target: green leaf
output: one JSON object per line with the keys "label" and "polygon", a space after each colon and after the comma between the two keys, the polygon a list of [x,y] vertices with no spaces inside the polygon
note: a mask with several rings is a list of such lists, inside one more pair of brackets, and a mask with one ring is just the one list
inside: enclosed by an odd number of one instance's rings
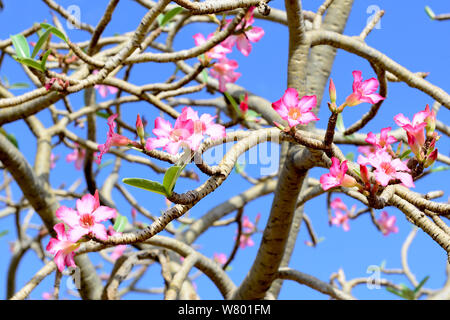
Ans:
{"label": "green leaf", "polygon": [[42,28],[50,30],[52,34],[53,34],[67,43],[68,41],[66,37],[63,32],[58,29],[55,27],[49,24],[45,23],[42,23],[40,24]]}
{"label": "green leaf", "polygon": [[122,179],[123,183],[139,188],[149,191],[157,193],[162,195],[167,196],[166,190],[164,186],[161,184],[157,182],[141,178],[126,178]]}
{"label": "green leaf", "polygon": [[406,150],[406,151],[402,153],[399,157],[401,160],[405,159],[411,152],[411,150]]}
{"label": "green leaf", "polygon": [[435,19],[435,15],[433,11],[429,6],[425,6],[425,10],[426,14],[430,17],[430,19],[434,20]]}
{"label": "green leaf", "polygon": [[403,294],[395,289],[394,289],[390,287],[386,287],[386,289],[387,291],[396,295],[402,298],[404,298]]}
{"label": "green leaf", "polygon": [[128,222],[127,217],[122,215],[118,215],[116,219],[113,227],[116,232],[123,232]]}
{"label": "green leaf", "polygon": [[438,166],[438,167],[431,169],[430,172],[438,172],[443,171],[450,170],[450,166]]}
{"label": "green leaf", "polygon": [[100,170],[113,163],[113,160],[111,159],[109,160],[108,160],[104,162],[103,162],[99,165],[98,166],[98,170]]}
{"label": "green leaf", "polygon": [[429,278],[429,276],[426,276],[417,286],[414,290],[415,291],[413,291],[415,295],[417,295],[419,291],[424,285],[428,280]]}
{"label": "green leaf", "polygon": [[183,8],[178,6],[172,9],[165,14],[160,18],[158,16],[158,21],[160,26],[162,27],[165,25],[178,14],[183,11]]}
{"label": "green leaf", "polygon": [[246,166],[245,162],[241,164],[242,163],[236,162],[235,167],[235,169],[236,173],[241,174],[243,171],[244,173],[245,168],[245,164]]}
{"label": "green leaf", "polygon": [[415,293],[409,288],[405,285],[401,284],[402,287],[401,294],[405,299],[410,300],[415,300]]}
{"label": "green leaf", "polygon": [[44,45],[48,38],[51,32],[51,29],[47,29],[42,35],[37,42],[31,55],[31,58],[34,58],[37,54],[43,45]]}
{"label": "green leaf", "polygon": [[22,58],[15,56],[12,57],[17,60],[17,61],[30,67],[34,68],[43,72],[45,72],[45,67],[44,67],[37,61],[30,58]]}
{"label": "green leaf", "polygon": [[46,63],[47,59],[51,52],[50,50],[47,50],[42,57],[41,66],[45,71],[46,68]]}
{"label": "green leaf", "polygon": [[0,127],[0,133],[4,135],[18,150],[19,148],[18,142],[14,134],[7,133],[4,129]]}
{"label": "green leaf", "polygon": [[354,161],[355,154],[352,152],[350,152],[346,154],[345,157],[347,160],[352,162],[353,161]]}
{"label": "green leaf", "polygon": [[109,115],[109,114],[105,112],[98,111],[97,110],[96,115],[105,119],[108,119]]}
{"label": "green leaf", "polygon": [[342,113],[339,113],[337,118],[336,125],[336,129],[340,132],[344,132],[345,130],[345,129]]}
{"label": "green leaf", "polygon": [[24,89],[29,88],[29,84],[27,83],[18,82],[13,84],[8,87],[10,89]]}
{"label": "green leaf", "polygon": [[0,238],[6,235],[6,233],[7,235],[9,231],[7,230],[3,230],[5,231],[0,232]]}
{"label": "green leaf", "polygon": [[224,94],[229,102],[230,102],[233,107],[238,115],[241,116],[242,116],[241,110],[240,109],[237,103],[233,97],[227,92],[224,92]]}
{"label": "green leaf", "polygon": [[30,56],[30,49],[26,38],[22,34],[18,34],[10,37],[12,41],[17,56],[21,58],[29,58]]}
{"label": "green leaf", "polygon": [[201,73],[203,77],[203,82],[206,83],[207,83],[208,79],[208,74],[207,69],[203,69]]}
{"label": "green leaf", "polygon": [[168,196],[171,196],[173,190],[176,182],[180,175],[183,168],[184,167],[180,166],[175,165],[175,166],[170,167],[166,172],[163,179],[163,185],[165,189]]}

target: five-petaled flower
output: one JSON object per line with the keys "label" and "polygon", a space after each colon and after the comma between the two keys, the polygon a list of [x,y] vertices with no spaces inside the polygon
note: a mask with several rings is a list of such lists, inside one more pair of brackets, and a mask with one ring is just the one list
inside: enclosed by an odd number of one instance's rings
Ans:
{"label": "five-petaled flower", "polygon": [[347,106],[355,106],[361,103],[366,102],[373,104],[377,103],[385,98],[374,92],[378,90],[379,83],[377,79],[373,78],[363,81],[361,71],[356,70],[352,72],[354,79],[352,87],[353,93],[349,95],[346,99],[345,104]]}
{"label": "five-petaled flower", "polygon": [[339,159],[331,157],[332,164],[330,168],[330,172],[321,176],[320,181],[322,188],[326,191],[334,187],[342,186],[345,187],[353,187],[357,185],[357,181],[352,177],[346,174],[348,169],[347,160],[345,160],[341,163]]}
{"label": "five-petaled flower", "polygon": [[101,222],[116,217],[117,213],[115,209],[110,208],[106,206],[101,206],[98,197],[98,191],[96,191],[95,195],[87,194],[76,201],[76,210],[63,206],[57,209],[56,213],[56,217],[60,219],[67,224],[70,228],[68,231],[68,237],[70,241],[75,242],[77,241],[85,235],[93,236],[101,240],[108,240],[107,232],[105,226],[99,222]]}
{"label": "five-petaled flower", "polygon": [[384,236],[386,236],[390,234],[391,233],[397,233],[399,228],[395,225],[396,221],[396,217],[394,216],[389,216],[387,212],[386,211],[382,211],[381,213],[381,217],[377,220],[377,222]]}
{"label": "five-petaled flower", "polygon": [[[232,52],[231,48],[226,47],[221,44],[219,44],[206,51],[204,55],[206,59],[205,63],[209,63],[212,59],[217,59],[219,60],[225,58],[227,53],[228,53]],[[198,33],[193,36],[196,46],[199,46],[205,44],[210,38],[214,36],[214,34],[212,33],[208,35],[207,39],[205,39],[204,35],[200,33]]]}
{"label": "five-petaled flower", "polygon": [[316,121],[320,119],[310,110],[315,107],[317,103],[316,96],[304,96],[299,100],[299,95],[297,90],[293,88],[288,88],[285,92],[281,99],[273,103],[272,102],[272,106],[283,119],[288,121],[290,127],[294,127],[299,124],[305,125],[311,121]]}
{"label": "five-petaled flower", "polygon": [[77,147],[73,150],[73,152],[67,155],[66,158],[66,162],[70,162],[74,161],[75,163],[75,167],[78,171],[79,170],[82,168],[86,154],[86,153],[85,149],[82,149],[76,142],[75,146]]}
{"label": "five-petaled flower", "polygon": [[[265,32],[262,28],[251,25],[254,23],[253,12],[255,8],[253,5],[249,10],[244,18],[241,23],[237,26],[235,30],[235,34],[231,35],[224,41],[221,44],[225,47],[230,49],[236,44],[237,48],[244,56],[248,56],[252,50],[252,46],[251,42],[257,42],[263,37]],[[231,19],[228,19],[225,28],[231,21]]]}
{"label": "five-petaled flower", "polygon": [[371,132],[368,133],[366,138],[365,141],[380,149],[385,148],[389,148],[391,144],[397,142],[397,140],[394,136],[388,135],[388,133],[391,129],[391,127],[381,129],[380,135],[378,136]]}
{"label": "five-petaled flower", "polygon": [[57,238],[51,238],[46,248],[48,252],[55,255],[54,261],[59,271],[62,272],[66,266],[71,267],[76,267],[74,260],[75,251],[74,251],[78,249],[79,245],[76,241],[71,241],[68,237],[66,233],[64,223],[58,223],[53,227],[57,234]]}
{"label": "five-petaled flower", "polygon": [[[114,94],[118,92],[118,90],[116,87],[99,84],[98,84],[93,87],[98,91],[98,92],[102,98],[104,98],[108,95],[108,91],[110,94]],[[95,75],[98,74],[98,70],[94,70],[93,74]]]}
{"label": "five-petaled flower", "polygon": [[210,75],[218,80],[219,84],[219,92],[226,92],[226,83],[232,83],[236,82],[241,75],[242,74],[234,71],[238,67],[238,63],[234,60],[230,60],[225,57],[216,62],[210,70]]}
{"label": "five-petaled flower", "polygon": [[378,149],[375,153],[371,153],[366,157],[359,155],[357,162],[361,165],[370,165],[375,168],[374,175],[376,180],[379,184],[386,187],[391,180],[399,179],[404,186],[409,187],[414,187],[414,183],[409,169],[406,164],[399,159],[392,159],[392,156],[383,149]]}

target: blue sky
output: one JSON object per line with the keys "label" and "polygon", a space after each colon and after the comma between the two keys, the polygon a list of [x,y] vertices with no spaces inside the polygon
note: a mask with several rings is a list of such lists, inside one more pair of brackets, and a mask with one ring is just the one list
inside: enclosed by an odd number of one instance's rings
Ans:
{"label": "blue sky", "polygon": [[[447,38],[450,22],[431,21],[424,12],[424,5],[430,5],[436,13],[449,12],[450,8],[445,2],[436,0],[405,2],[397,1],[357,0],[354,5],[345,31],[346,35],[359,35],[375,7],[386,10],[379,29],[375,29],[367,38],[367,43],[412,71],[430,72],[427,80],[449,92],[448,71],[450,67],[450,43]],[[313,223],[316,233],[325,239],[315,248],[305,246],[304,241],[309,240],[306,228],[302,225],[290,266],[326,281],[340,268],[344,269],[347,279],[368,276],[367,267],[386,261],[386,268],[400,268],[400,248],[412,227],[399,210],[387,207],[388,214],[397,216],[398,233],[384,237],[374,226],[367,214],[351,221],[349,233],[328,224],[324,195],[307,203],[305,210]],[[278,100],[286,89],[286,72],[288,35],[286,27],[270,22],[257,20],[254,25],[263,27],[266,33],[260,42],[253,45],[253,50],[248,58],[235,50],[229,57],[240,62],[238,71],[243,74],[236,83],[272,102]],[[387,98],[377,116],[363,131],[379,132],[381,128],[390,126],[397,129],[392,117],[401,112],[410,118],[433,100],[425,94],[402,83],[389,83]],[[429,274],[426,288],[439,288],[445,280],[445,252],[426,234],[419,230],[409,252],[409,265],[419,281]],[[5,0],[5,10],[0,13],[0,40],[30,27],[34,22],[51,21],[49,10],[43,2],[32,0],[13,1]],[[375,76],[367,61],[343,51],[338,51],[331,76],[336,84],[339,100],[351,92],[352,70],[361,70],[365,79]],[[190,217],[199,217],[231,195],[236,195],[252,186],[235,172],[218,190],[204,199],[189,212]],[[203,254],[210,257],[216,252],[231,253],[236,225],[217,227],[199,237],[195,243]],[[126,0],[120,2],[111,22],[103,34],[110,35],[134,30],[145,13],[142,7],[133,1]],[[140,65],[132,72],[130,81],[138,85],[163,81],[175,71],[174,65],[148,63]],[[8,234],[0,239],[0,254],[5,257],[0,265],[0,296],[5,297],[8,262],[10,257],[9,242],[16,238],[13,215],[0,220],[0,231],[9,230]],[[60,158],[50,178],[53,188],[63,184],[70,185],[82,175],[73,165],[65,163],[64,158],[70,151],[60,144],[53,150]],[[253,237],[256,246],[238,251],[229,274],[237,285],[243,280],[255,257],[262,235],[256,233]],[[89,1],[58,0],[63,7],[80,6],[82,20],[95,26],[108,2],[104,0]],[[6,130],[17,135],[20,149],[32,165],[36,146],[28,127],[21,122],[4,125]],[[328,297],[296,283],[285,281],[279,299],[327,299]],[[438,201],[445,201],[448,197],[449,170],[435,175],[430,175],[418,182],[415,191],[424,192],[441,188],[446,194]],[[148,131],[152,128],[154,118],[160,114],[147,102],[124,105],[123,118],[133,125],[138,112],[149,120]],[[18,268],[17,288],[21,288],[42,265],[33,252],[28,252]],[[165,208],[164,197],[127,186],[134,197],[155,215]],[[175,50],[194,46],[192,35],[200,31],[206,35],[212,31],[212,25],[191,24],[175,38]],[[259,212],[262,216],[259,227],[263,228],[268,217],[273,196],[265,196],[247,205],[244,213],[253,220]],[[27,81],[21,67],[13,60],[7,57],[0,69],[0,77],[6,76],[10,83]],[[124,165],[120,172],[120,178],[138,176],[159,181],[162,177],[138,165]],[[195,279],[201,299],[220,299],[221,295],[206,276]],[[397,299],[384,289],[370,290],[363,285],[353,291],[356,297],[363,299]],[[153,265],[139,284],[140,287],[163,286],[158,265]],[[368,103],[344,111],[344,121],[347,126],[361,117],[369,108]],[[41,299],[43,292],[51,290],[54,277],[50,276],[31,293],[31,299]],[[115,190],[113,196],[120,213],[129,217],[131,208]],[[327,97],[325,93],[317,126],[325,129],[329,111],[326,107]],[[88,40],[88,32],[66,29],[69,37],[74,42]],[[98,143],[105,142],[107,128],[105,119],[98,118]],[[175,190],[181,192],[194,188],[199,183],[181,178]],[[448,138],[442,137],[437,146],[440,152],[448,156],[450,152]],[[245,169],[249,175],[259,176],[263,164],[248,164]],[[82,92],[69,97],[76,111],[83,106]],[[302,2],[306,10],[316,10],[320,1],[307,0]],[[50,113],[45,110],[37,114],[46,126],[51,124]],[[448,110],[441,108],[437,118],[446,124],[450,119]],[[162,295],[148,296],[129,294],[125,299],[160,299]],[[355,203],[359,210],[363,206],[347,196],[340,196],[349,208]],[[104,181],[113,167],[107,166],[100,172],[99,181]],[[325,169],[313,169],[309,175],[316,178],[325,173]],[[408,283],[403,276],[388,276],[395,283]],[[284,8],[284,2],[277,0],[270,3],[274,8]],[[14,184],[13,192],[15,201],[21,198],[21,193]],[[342,151],[358,153],[354,147],[344,147]],[[206,92],[191,97],[211,97]],[[89,254],[96,263],[100,262],[96,254]],[[110,270],[111,264],[103,262],[104,270]],[[65,205],[74,207],[75,201],[66,201]],[[70,126],[71,130],[85,136],[83,132]],[[207,178],[191,165],[200,175],[201,182]],[[27,90],[15,90],[17,96]],[[114,158],[110,155],[106,155],[103,161]],[[212,111],[204,107],[199,113]],[[35,215],[31,221],[41,223]]]}

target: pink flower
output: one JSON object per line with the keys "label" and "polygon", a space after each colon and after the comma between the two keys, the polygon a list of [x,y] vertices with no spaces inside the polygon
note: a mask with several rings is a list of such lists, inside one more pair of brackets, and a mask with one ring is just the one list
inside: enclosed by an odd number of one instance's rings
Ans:
{"label": "pink flower", "polygon": [[[102,85],[97,84],[97,85],[93,86],[104,99],[108,94],[108,90],[110,94],[114,94],[118,92],[118,90],[117,88],[112,86]],[[93,74],[95,75],[98,74],[98,70],[94,70]]]}
{"label": "pink flower", "polygon": [[248,216],[244,216],[243,219],[242,226],[244,230],[244,233],[249,233],[254,231],[255,229],[255,225],[249,220]]}
{"label": "pink flower", "polygon": [[114,132],[115,127],[116,125],[114,121],[116,117],[117,119],[118,114],[114,114],[109,117],[108,117],[107,121],[109,128],[109,130],[107,134],[107,141],[103,144],[98,145],[98,149],[100,152],[96,160],[97,164],[101,163],[102,156],[113,146],[126,146],[130,144],[133,144],[133,141],[132,141],[126,137],[118,134]]}
{"label": "pink flower", "polygon": [[399,179],[405,187],[414,187],[414,183],[411,175],[409,174],[410,170],[404,162],[397,158],[393,160],[390,154],[383,149],[378,149],[375,153],[371,153],[366,157],[359,155],[357,162],[361,165],[370,165],[375,168],[374,175],[377,182],[383,186],[387,186],[388,182],[392,180]]}
{"label": "pink flower", "polygon": [[[126,249],[127,245],[117,245],[111,254],[110,258],[114,261],[118,259],[123,254]],[[120,235],[123,233],[117,232],[115,231],[113,227],[113,226],[110,225],[108,228],[107,232],[108,236]]]}
{"label": "pink flower", "polygon": [[395,216],[391,216],[389,217],[388,213],[386,211],[382,211],[380,219],[377,220],[378,223],[384,236],[386,236],[390,234],[391,233],[396,233],[398,232],[398,228],[399,227],[395,226],[396,218]]}
{"label": "pink flower", "polygon": [[339,210],[335,210],[334,214],[336,215],[333,218],[332,216],[331,222],[333,225],[342,226],[343,230],[347,232],[348,231],[350,230],[350,227],[348,223],[349,218],[348,214],[344,214]]}
{"label": "pink flower", "polygon": [[[245,18],[242,20],[245,22],[238,25],[235,30],[236,35],[231,35],[224,41],[222,43],[223,46],[230,49],[236,44],[238,49],[244,56],[248,56],[251,52],[252,48],[251,42],[258,42],[263,36],[265,32],[262,28],[252,26],[253,22],[254,24],[253,12],[255,8],[253,5],[248,11]],[[232,20],[227,20],[227,26]]]}
{"label": "pink flower", "polygon": [[[210,49],[204,54],[206,58],[207,62],[208,62],[213,59],[220,59],[218,60],[225,58],[228,53],[232,52],[231,48],[226,47],[221,44],[219,44]],[[208,35],[207,39],[206,40],[202,33],[198,33],[193,36],[196,46],[199,46],[204,44],[208,40],[215,35],[212,33]]]}
{"label": "pink flower", "polygon": [[56,216],[64,222],[70,227],[68,234],[69,239],[74,242],[78,241],[83,236],[88,234],[102,240],[107,240],[107,234],[105,226],[99,222],[101,222],[116,217],[116,210],[105,206],[100,206],[98,195],[98,191],[96,191],[95,196],[88,194],[84,195],[82,198],[77,200],[76,205],[77,210],[76,210],[62,206],[56,211]]}
{"label": "pink flower", "polygon": [[377,103],[385,98],[375,92],[378,88],[379,84],[378,80],[374,78],[369,79],[365,81],[362,81],[362,75],[361,71],[356,71],[356,70],[352,72],[354,79],[352,89],[353,87],[353,93],[346,98],[345,104],[348,106],[355,106],[361,103],[366,102],[373,104]]}
{"label": "pink flower", "polygon": [[72,267],[76,267],[74,260],[74,251],[78,249],[79,245],[73,241],[69,240],[65,231],[64,223],[58,223],[53,227],[57,234],[57,238],[51,238],[46,248],[48,252],[55,255],[54,260],[60,272],[64,270],[65,266]]}
{"label": "pink flower", "polygon": [[55,154],[51,153],[50,160],[50,169],[54,169],[56,165],[56,163],[54,163],[58,160],[59,156],[55,156]]}
{"label": "pink flower", "polygon": [[199,118],[197,110],[196,112],[190,107],[185,107],[177,120],[181,121],[184,127],[190,131],[191,135],[188,139],[190,147],[193,151],[197,150],[199,146],[205,135],[210,136],[213,140],[222,138],[226,136],[226,130],[224,126],[215,123],[214,120],[217,116],[212,116],[209,114],[202,114]]}
{"label": "pink flower", "polygon": [[250,235],[245,234],[241,234],[240,240],[240,244],[239,245],[241,249],[245,249],[243,248],[248,247],[254,246],[254,242],[251,237]]}
{"label": "pink flower", "polygon": [[70,162],[75,161],[75,167],[78,171],[79,170],[82,168],[84,161],[86,152],[83,148],[82,150],[77,143],[75,143],[76,147],[73,151],[73,152],[67,155],[66,158],[66,162]]}
{"label": "pink flower", "polygon": [[386,127],[388,128],[383,128],[381,131],[380,136],[377,136],[371,132],[368,133],[366,138],[365,141],[381,149],[387,147],[391,144],[397,142],[397,140],[395,137],[388,135],[388,133],[391,129],[391,127]]}
{"label": "pink flower", "polygon": [[294,127],[299,124],[306,124],[311,121],[315,121],[319,120],[314,113],[311,112],[311,109],[315,107],[317,103],[316,96],[303,96],[300,100],[297,89],[292,88],[288,88],[285,92],[281,99],[273,103],[272,102],[272,106],[283,119],[288,121],[290,127]]}
{"label": "pink flower", "polygon": [[341,210],[345,212],[349,210],[348,209],[344,202],[339,198],[335,198],[330,204],[330,207],[333,209],[337,210]]}
{"label": "pink flower", "polygon": [[416,139],[418,144],[422,146],[425,142],[424,128],[427,126],[427,122],[424,120],[429,117],[431,113],[426,111],[421,111],[415,114],[413,117],[412,123],[407,117],[405,117],[402,113],[398,114],[394,117],[394,121],[408,133]]}
{"label": "pink flower", "polygon": [[227,256],[223,253],[214,253],[214,260],[220,264],[223,265],[227,262]]}
{"label": "pink flower", "polygon": [[219,92],[226,92],[226,83],[233,83],[237,81],[241,74],[234,71],[234,69],[238,68],[238,63],[234,60],[229,60],[224,57],[214,64],[210,71],[211,76],[219,80]]}
{"label": "pink flower", "polygon": [[352,177],[346,174],[348,168],[347,164],[347,160],[344,160],[341,164],[338,158],[332,157],[332,164],[330,168],[330,172],[321,176],[320,181],[322,187],[325,191],[334,187],[340,186],[347,187],[352,187],[357,185],[356,180]]}
{"label": "pink flower", "polygon": [[156,136],[156,138],[148,138],[145,147],[147,150],[151,150],[162,147],[163,149],[171,154],[176,154],[181,146],[190,147],[191,142],[189,139],[191,136],[192,123],[189,123],[189,121],[181,121],[180,117],[176,119],[175,125],[173,128],[170,122],[165,120],[158,116],[155,120],[155,127],[152,131]]}
{"label": "pink flower", "polygon": [[42,292],[42,298],[45,300],[54,300],[54,297],[52,293],[48,292],[44,292],[43,294]]}

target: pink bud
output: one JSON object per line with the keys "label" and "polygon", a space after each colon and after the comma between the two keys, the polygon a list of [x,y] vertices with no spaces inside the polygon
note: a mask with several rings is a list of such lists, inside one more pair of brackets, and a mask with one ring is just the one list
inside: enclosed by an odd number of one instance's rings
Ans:
{"label": "pink bud", "polygon": [[438,149],[436,149],[430,153],[426,160],[424,164],[425,169],[426,168],[430,166],[434,163],[437,158],[438,153]]}
{"label": "pink bud", "polygon": [[329,87],[329,91],[330,99],[331,103],[335,103],[337,98],[336,95],[336,89],[333,81],[331,77],[330,80]]}
{"label": "pink bud", "polygon": [[139,114],[137,114],[136,124],[136,128],[138,136],[142,139],[144,139],[145,135],[144,128],[142,121]]}

